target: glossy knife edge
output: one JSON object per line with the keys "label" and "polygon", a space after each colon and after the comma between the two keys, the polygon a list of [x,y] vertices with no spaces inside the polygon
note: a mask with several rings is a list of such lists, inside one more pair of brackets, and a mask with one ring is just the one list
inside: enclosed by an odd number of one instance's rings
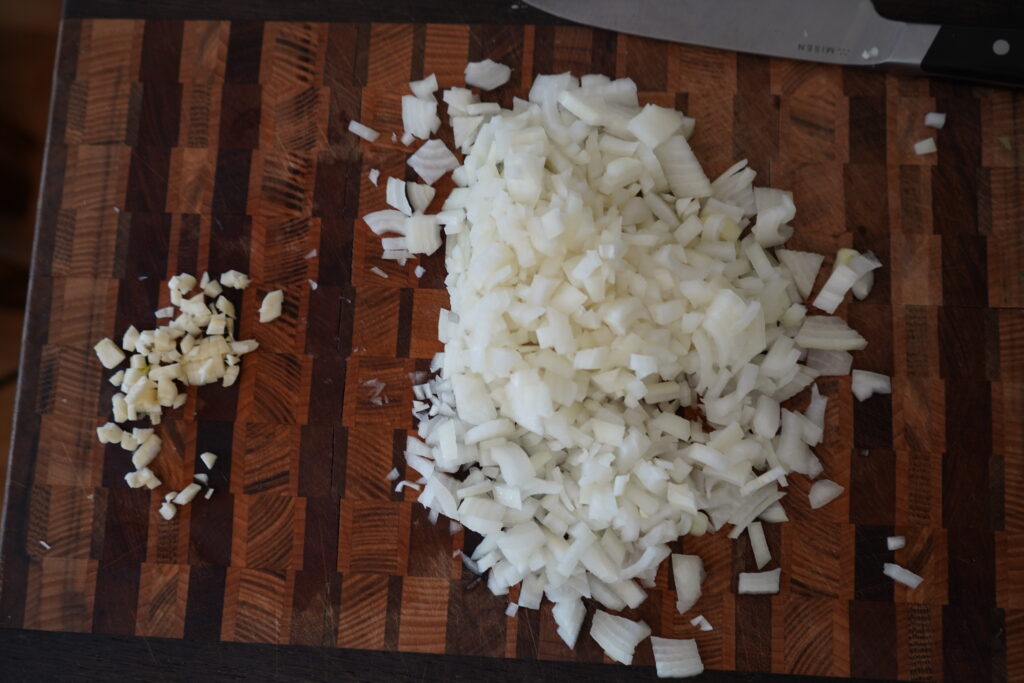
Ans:
{"label": "glossy knife edge", "polygon": [[906,23],[887,19],[879,15],[870,0],[525,0],[528,4],[564,19],[621,32],[721,49],[778,57],[847,65],[872,66],[884,65],[896,69],[919,72],[924,58],[940,29],[939,25]]}

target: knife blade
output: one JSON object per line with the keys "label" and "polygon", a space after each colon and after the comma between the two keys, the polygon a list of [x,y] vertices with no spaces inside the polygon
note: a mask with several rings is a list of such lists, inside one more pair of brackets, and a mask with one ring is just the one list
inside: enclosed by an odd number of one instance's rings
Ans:
{"label": "knife blade", "polygon": [[525,0],[528,4],[564,19],[626,33],[708,47],[771,56],[853,66],[885,67],[905,72],[919,72],[1013,86],[1024,86],[1024,31],[1011,28],[982,28],[910,23],[890,20],[879,15],[870,0]]}

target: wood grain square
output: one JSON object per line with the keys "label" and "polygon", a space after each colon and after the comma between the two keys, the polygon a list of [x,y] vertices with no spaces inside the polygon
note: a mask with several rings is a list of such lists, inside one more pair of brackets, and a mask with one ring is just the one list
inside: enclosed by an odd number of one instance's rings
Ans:
{"label": "wood grain square", "polygon": [[239,405],[239,414],[249,421],[272,423],[282,425],[297,425],[307,423],[308,403],[304,388],[309,386],[313,362],[311,356],[289,353],[273,353],[268,351],[254,354],[246,359],[246,368],[242,375],[242,386],[246,387],[246,374],[253,378],[251,386],[252,393],[247,395],[248,406]]}
{"label": "wood grain square", "polygon": [[365,285],[357,288],[356,292],[352,342],[353,354],[384,357],[394,356],[396,351],[400,294],[395,288]]}
{"label": "wood grain square", "polygon": [[537,26],[535,34],[534,52],[533,61],[535,74],[561,73],[565,71],[570,71],[579,76],[591,72],[592,48],[592,32],[582,27],[568,26]]}
{"label": "wood grain square", "polygon": [[[470,590],[466,578],[443,582],[447,591],[445,629],[447,634],[445,652],[449,654],[490,657],[505,657],[506,636],[510,629],[509,623],[505,616],[504,611],[511,596],[495,596],[488,591],[484,592],[482,585]],[[425,586],[434,591],[441,587],[441,583],[435,580]],[[530,643],[534,646],[530,656],[536,657],[536,643]],[[473,637],[466,636],[473,633]]]}
{"label": "wood grain square", "polygon": [[435,74],[441,89],[464,85],[464,72],[469,52],[470,30],[469,26],[458,24],[427,24],[423,60],[423,71],[425,75]]}
{"label": "wood grain square", "polygon": [[736,54],[731,52],[675,43],[668,43],[666,87],[671,92],[683,92],[702,93],[706,91],[722,90],[732,93],[736,92]]}
{"label": "wood grain square", "polygon": [[941,470],[935,463],[936,458],[933,454],[911,451],[896,451],[896,488],[895,513],[896,523],[902,525],[933,526],[941,524],[942,499],[942,483]]}
{"label": "wood grain square", "polygon": [[242,440],[241,449],[235,451],[239,456],[233,460],[231,487],[232,492],[249,494],[262,493],[273,493],[281,495],[295,495],[297,484],[295,468],[299,461],[300,427],[296,425],[289,425],[270,423],[247,423],[241,428]]}
{"label": "wood grain square", "polygon": [[999,378],[1002,382],[1018,383],[1024,383],[1024,310],[1018,309],[1003,309],[998,311],[996,317],[998,321],[998,338]]}
{"label": "wood grain square", "polygon": [[263,569],[281,571],[302,569],[302,542],[305,518],[305,499],[273,494],[246,495],[235,498],[235,528],[232,534],[232,565],[254,569]]}
{"label": "wood grain square", "polygon": [[780,163],[773,170],[773,183],[792,192],[794,202],[798,208],[794,223],[796,227],[794,238],[787,243],[787,248],[817,252],[831,257],[840,246],[853,246],[848,232],[852,227],[847,225],[843,199],[845,195],[843,167],[837,163],[813,163],[793,160]]}
{"label": "wood grain square", "polygon": [[[248,213],[269,218],[296,218],[308,216],[312,211],[313,192],[315,183],[315,156],[314,143],[310,142],[308,150],[276,149],[271,139],[261,142],[261,148],[253,154],[251,183],[257,186],[249,191],[251,198],[247,209]],[[275,134],[280,135],[280,131],[271,130],[261,133],[265,137]]]}
{"label": "wood grain square", "polygon": [[918,681],[942,679],[943,655],[943,636],[941,608],[936,606],[895,603],[897,623],[896,633],[898,647],[896,651],[898,659],[899,673],[901,678]]}
{"label": "wood grain square", "polygon": [[[411,380],[409,375],[415,368],[412,360],[360,356],[352,355],[347,362],[345,399],[342,417],[344,425],[350,427],[361,424],[378,428],[404,429],[412,427],[413,420],[410,409],[411,391]],[[378,393],[377,382],[383,382],[384,386]]]}
{"label": "wood grain square", "polygon": [[208,84],[222,81],[227,57],[229,23],[224,21],[194,20],[184,22],[182,36],[181,59],[179,67],[179,78],[182,83]]}
{"label": "wood grain square", "polygon": [[347,499],[341,502],[341,523],[339,549],[339,569],[344,575],[350,572],[363,573],[381,573],[395,575],[401,574],[407,560],[410,516],[410,505],[406,503],[363,501]]}
{"label": "wood grain square", "polygon": [[786,149],[789,157],[795,161],[814,162],[845,162],[847,143],[845,121],[846,101],[834,93],[824,92],[813,95],[807,94],[784,97],[781,101],[779,118],[780,124],[780,149]]}
{"label": "wood grain square", "polygon": [[991,221],[991,230],[993,235],[1008,235],[1017,234],[1024,219],[1024,173],[1019,166],[1011,168],[994,168],[989,170],[989,182]]}
{"label": "wood grain square", "polygon": [[97,519],[95,489],[62,486],[35,487],[31,501],[29,527],[33,531],[26,540],[26,552],[35,557],[63,557],[89,560],[93,555],[94,537],[102,530],[103,518]]}
{"label": "wood grain square", "polygon": [[364,425],[356,424],[348,433],[345,467],[345,498],[352,500],[391,500],[391,490],[395,483],[387,481],[385,477],[392,468],[392,458],[394,431],[384,426]]}
{"label": "wood grain square", "polygon": [[942,256],[941,251],[942,241],[939,236],[920,233],[892,232],[889,263],[886,267],[891,273],[893,303],[934,306],[942,304]]}
{"label": "wood grain square", "polygon": [[276,643],[286,642],[290,629],[290,618],[291,590],[293,586],[293,577],[291,573],[269,570],[228,567],[225,589],[225,605],[221,636],[221,640],[241,642]]}
{"label": "wood grain square", "polygon": [[416,289],[412,291],[412,307],[411,334],[409,346],[409,357],[419,359],[431,359],[436,353],[444,351],[444,345],[437,341],[438,321],[439,310],[446,308],[451,304],[447,290]]}
{"label": "wood grain square", "polygon": [[408,576],[403,579],[402,590],[403,601],[401,611],[398,647],[401,651],[433,653],[445,653],[445,641],[447,610],[449,591],[449,580],[423,577]]}
{"label": "wood grain square", "polygon": [[782,654],[784,665],[784,671],[799,675],[833,675],[833,664],[835,608],[835,601],[826,599],[791,596],[785,599],[781,616],[781,629],[784,635]]}
{"label": "wood grain square", "polygon": [[946,421],[945,408],[945,384],[937,378],[905,377],[895,376],[891,381],[893,389],[892,399],[893,445],[898,450],[914,451],[929,455],[942,452],[946,447],[945,436]]}
{"label": "wood grain square", "polygon": [[1019,168],[1024,166],[1024,158],[1021,154],[1021,148],[1024,143],[1024,128],[1014,110],[1020,104],[1019,94],[1009,91],[993,90],[981,102],[982,144],[982,165],[991,168]]}
{"label": "wood grain square", "polygon": [[135,630],[137,635],[147,637],[180,638],[184,635],[185,617],[185,607],[188,595],[189,575],[189,565],[143,563],[141,567],[137,617]]}
{"label": "wood grain square", "polygon": [[902,165],[931,166],[938,161],[937,155],[917,155],[914,150],[914,145],[917,141],[930,137],[938,137],[936,129],[924,126],[924,118],[927,113],[937,111],[935,100],[930,97],[899,97],[890,105],[894,108],[895,125],[888,141],[888,146],[890,163]]}
{"label": "wood grain square", "polygon": [[1017,532],[1013,533],[998,534],[999,586],[999,594],[998,605],[1009,610],[1019,610],[1024,609],[1024,595],[1013,588],[1024,581],[1024,534]]}
{"label": "wood grain square", "polygon": [[24,628],[30,629],[86,633],[91,630],[93,617],[93,603],[97,564],[96,560],[58,557],[46,557],[30,566],[28,577]]}
{"label": "wood grain square", "polygon": [[825,507],[814,511],[802,512],[806,498],[797,491],[792,491],[788,497],[791,504],[787,509],[791,520],[783,531],[782,557],[786,558],[786,564],[790,567],[787,578],[784,574],[783,581],[790,596],[797,596],[805,598],[837,598],[841,593],[840,581],[843,575],[841,564],[839,523],[828,521],[827,514],[843,506],[845,496]]}
{"label": "wood grain square", "polygon": [[36,483],[74,487],[100,486],[101,481],[104,447],[95,440],[95,427],[100,423],[94,419],[69,419],[65,416],[52,414],[41,416],[37,467],[34,475]]}
{"label": "wood grain square", "polygon": [[325,23],[285,22],[268,22],[264,30],[260,82],[268,87],[268,92],[277,93],[302,91],[320,84],[323,75],[328,28]]}
{"label": "wood grain square", "polygon": [[388,602],[388,576],[374,573],[345,573],[342,578],[341,598],[340,602],[337,645],[340,647],[378,650],[384,647],[386,617]]}
{"label": "wood grain square", "polygon": [[[894,562],[916,573],[924,578],[924,582],[915,590],[901,584],[893,586],[894,601],[921,604],[945,604],[949,601],[948,548],[945,529],[920,526],[901,526],[899,531],[906,539],[906,547],[894,552]],[[975,533],[991,535],[991,531],[979,530]]]}
{"label": "wood grain square", "polygon": [[987,242],[988,252],[987,262],[989,266],[988,279],[989,305],[993,307],[1001,307],[1021,309],[1024,305],[1024,236],[1018,231]]}

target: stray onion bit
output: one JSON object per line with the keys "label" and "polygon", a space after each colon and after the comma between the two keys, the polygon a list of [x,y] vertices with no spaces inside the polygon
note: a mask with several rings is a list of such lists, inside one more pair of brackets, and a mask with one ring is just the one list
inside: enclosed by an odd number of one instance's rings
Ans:
{"label": "stray onion bit", "polygon": [[94,347],[96,354],[104,368],[108,369],[112,369],[124,361],[125,355],[110,338],[105,338],[98,343]]}
{"label": "stray onion bit", "polygon": [[696,641],[692,639],[671,639],[651,636],[651,640],[657,675],[660,678],[686,678],[700,675],[705,670],[700,657]]}
{"label": "stray onion bit", "polygon": [[946,122],[946,113],[930,112],[925,115],[924,121],[924,125],[930,127],[938,129],[943,128]]}
{"label": "stray onion bit", "polygon": [[505,84],[511,77],[511,68],[506,65],[495,62],[490,59],[478,62],[470,62],[465,68],[465,81],[468,85],[489,91]]}
{"label": "stray onion bit", "polygon": [[208,470],[212,470],[218,458],[218,456],[210,452],[203,452],[199,457]]}
{"label": "stray onion bit", "polygon": [[933,137],[929,137],[916,142],[914,145],[914,153],[920,156],[923,155],[932,154],[937,152],[937,147]]}
{"label": "stray onion bit", "polygon": [[890,578],[909,587],[911,589],[915,589],[925,580],[920,576],[894,563],[883,563],[883,573]]}
{"label": "stray onion bit", "polygon": [[770,571],[754,573],[742,572],[739,575],[737,592],[740,594],[775,594],[779,592],[781,569],[778,568]]}
{"label": "stray onion bit", "polygon": [[702,615],[698,615],[690,621],[691,625],[699,627],[701,631],[712,631],[713,627],[707,619]]}
{"label": "stray onion bit", "polygon": [[609,657],[626,665],[630,665],[637,645],[651,634],[651,628],[643,621],[635,622],[626,618],[612,615],[598,609],[594,615],[590,633],[593,638]]}
{"label": "stray onion bit", "polygon": [[891,536],[887,538],[886,544],[889,551],[893,551],[904,548],[906,544],[906,538],[903,536]]}
{"label": "stray onion bit", "polygon": [[259,310],[259,323],[267,323],[279,318],[282,312],[283,294],[283,290],[274,290],[265,294]]}
{"label": "stray onion bit", "polygon": [[824,479],[815,482],[811,487],[808,495],[811,509],[816,509],[820,508],[839,497],[844,490],[844,487],[830,480]]}
{"label": "stray onion bit", "polygon": [[375,186],[379,185],[378,184],[380,173],[379,169],[373,168],[368,172],[368,178],[371,183]]}
{"label": "stray onion bit", "polygon": [[851,390],[855,397],[860,401],[864,401],[876,394],[890,394],[892,390],[890,377],[879,373],[861,370],[853,370],[851,374]]}
{"label": "stray onion bit", "polygon": [[376,131],[355,120],[351,120],[348,126],[348,130],[363,139],[371,143],[375,142],[379,136],[379,132]]}

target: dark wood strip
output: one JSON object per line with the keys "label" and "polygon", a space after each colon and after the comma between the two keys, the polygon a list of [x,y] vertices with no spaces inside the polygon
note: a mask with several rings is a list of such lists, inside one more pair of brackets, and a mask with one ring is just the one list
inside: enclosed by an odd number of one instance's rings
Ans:
{"label": "dark wood strip", "polygon": [[402,600],[402,592],[403,576],[393,575],[388,575],[387,606],[385,618],[384,649],[394,651],[398,649],[398,645]]}
{"label": "dark wood strip", "polygon": [[853,676],[876,679],[896,679],[898,674],[896,655],[896,614],[895,605],[890,602],[869,602],[857,600],[849,602],[849,611],[851,638],[850,647],[850,672]]}
{"label": "dark wood strip", "polygon": [[[893,553],[887,550],[886,538],[894,533],[892,526],[879,526],[862,523],[858,523],[855,530],[855,541],[854,545],[855,559],[853,597],[859,601],[892,602],[894,594],[893,581],[882,573],[883,563],[893,561]],[[851,648],[858,649],[868,646],[861,641],[872,642],[873,635],[857,627],[853,618],[853,603],[851,603],[851,619],[850,630]],[[854,480],[851,479],[851,490],[856,491]],[[856,459],[862,456],[854,455]]]}
{"label": "dark wood strip", "polygon": [[859,450],[864,449],[892,449],[892,400],[891,395],[882,394],[873,396],[865,401],[855,401],[853,406],[854,422],[854,448]]}
{"label": "dark wood strip", "polygon": [[338,354],[332,354],[314,358],[309,393],[309,407],[308,422],[315,424],[341,423],[347,369],[344,357]]}
{"label": "dark wood strip", "polygon": [[[300,682],[324,680],[394,683],[449,680],[572,680],[649,683],[654,678],[654,667],[547,661],[540,665],[536,661],[450,655],[432,655],[335,648],[316,648],[307,646],[216,642],[216,634],[208,640],[186,630],[186,639],[146,638],[0,629],[0,651],[8,664],[24,680],[52,680],[69,677],[69,662],[74,662],[74,674],[86,680],[107,680],[123,677],[125,671],[158,671],[162,681],[191,681],[199,674],[211,680],[262,679],[272,672],[275,680]],[[751,683],[755,681],[813,681],[822,679],[813,677],[714,671],[707,671],[700,680],[710,683]],[[192,568],[189,587],[189,605],[203,594],[192,591],[197,582],[213,583],[205,568]],[[220,624],[206,623],[207,632]],[[39,654],[60,652],[60,657]],[[869,679],[846,679],[858,683]]]}
{"label": "dark wood strip", "polygon": [[500,24],[560,24],[569,22],[515,0],[460,0],[442,3],[423,3],[416,0],[401,0],[383,3],[366,0],[351,0],[347,2],[332,2],[328,0],[294,0],[284,5],[274,0],[232,1],[212,3],[182,3],[165,0],[148,3],[126,3],[122,0],[72,0],[64,5],[64,16],[71,18],[94,17],[164,19],[210,19],[240,21],[293,21],[467,23]]}
{"label": "dark wood strip", "polygon": [[484,656],[502,658],[505,652],[507,621],[504,611],[508,601],[507,596],[493,596],[482,582],[469,589],[471,579],[450,580],[447,611],[445,652],[450,655]]}
{"label": "dark wood strip", "polygon": [[208,471],[210,485],[215,491],[211,499],[191,508],[190,523],[189,564],[226,566],[230,564],[233,512],[233,497],[229,490],[232,469],[233,423],[200,419],[196,431],[195,455],[197,463],[196,467],[206,471],[198,457],[201,453],[209,451],[217,455],[218,459],[213,470]]}
{"label": "dark wood strip", "polygon": [[93,612],[93,633],[127,635],[134,634],[141,564],[146,559],[146,553],[151,496],[147,489],[133,490],[126,487],[122,479],[120,487],[112,486],[106,491],[106,518],[104,536],[97,574]]}
{"label": "dark wood strip", "polygon": [[945,127],[935,135],[938,148],[938,164],[932,168],[932,194],[934,230],[945,236],[956,233],[971,235],[978,235],[979,180],[981,163],[981,127],[980,104],[968,85],[933,80],[932,87],[936,96],[935,111],[945,112],[949,120],[956,120],[958,125]]}
{"label": "dark wood strip", "polygon": [[[207,648],[212,644],[220,645],[222,610],[225,595],[226,577],[226,566],[205,566],[193,564],[190,569],[183,641],[171,641],[180,643],[184,646],[189,641],[203,642]],[[193,511],[193,520],[195,520],[195,510],[199,509],[198,505]]]}
{"label": "dark wood strip", "polygon": [[325,573],[319,570],[303,570],[296,573],[292,609],[290,642],[297,645],[311,645],[326,648],[332,648],[336,645],[342,576],[335,572]]}
{"label": "dark wood strip", "polygon": [[181,59],[181,50],[184,26],[182,21],[174,20],[149,20],[144,23],[142,52],[140,63],[139,80],[145,82],[178,83],[179,69]]}
{"label": "dark wood strip", "polygon": [[[993,672],[992,649],[995,632],[994,608],[979,604],[949,604],[942,607],[943,650],[943,673],[946,681],[991,681]],[[953,552],[951,535],[950,555]]]}
{"label": "dark wood strip", "polygon": [[735,665],[737,670],[755,672],[767,672],[771,670],[772,654],[772,609],[771,596],[745,595],[736,595],[735,602]]}
{"label": "dark wood strip", "polygon": [[412,333],[413,299],[413,290],[408,288],[404,288],[399,291],[398,323],[397,330],[396,349],[395,356],[399,358],[405,358],[409,357]]}
{"label": "dark wood strip", "polygon": [[348,429],[339,425],[334,426],[334,445],[332,450],[331,473],[330,483],[331,487],[331,495],[338,499],[344,497],[346,488],[347,453]]}
{"label": "dark wood strip", "polygon": [[227,62],[225,77],[225,83],[238,83],[255,84],[259,82],[264,26],[262,22],[251,22],[237,21],[232,23],[229,38]]}

